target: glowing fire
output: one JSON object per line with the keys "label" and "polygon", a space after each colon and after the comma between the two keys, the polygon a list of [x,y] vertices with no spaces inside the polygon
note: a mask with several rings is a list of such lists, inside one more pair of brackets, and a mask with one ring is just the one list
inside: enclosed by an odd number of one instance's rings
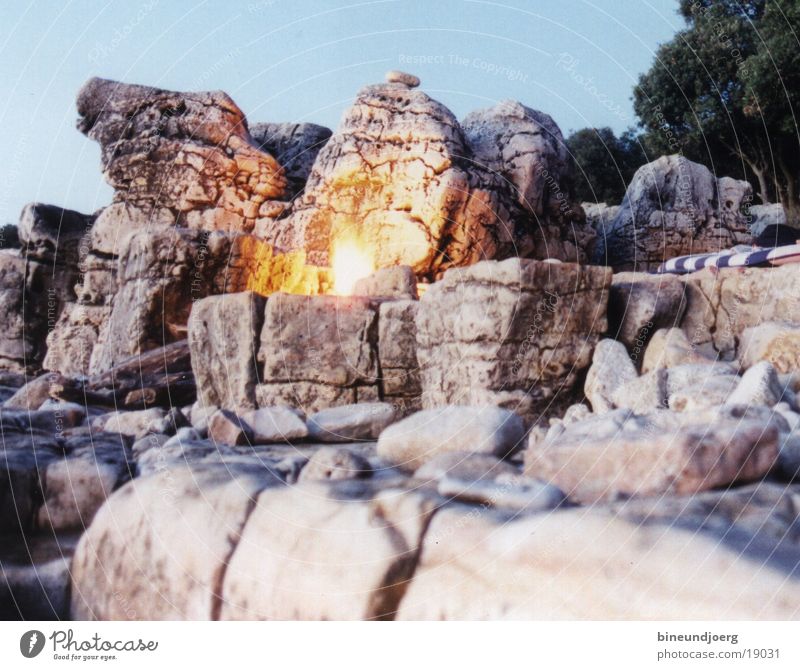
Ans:
{"label": "glowing fire", "polygon": [[370,275],[375,270],[373,255],[355,239],[342,239],[334,243],[331,254],[331,262],[334,279],[334,294],[339,295],[352,295],[357,281]]}

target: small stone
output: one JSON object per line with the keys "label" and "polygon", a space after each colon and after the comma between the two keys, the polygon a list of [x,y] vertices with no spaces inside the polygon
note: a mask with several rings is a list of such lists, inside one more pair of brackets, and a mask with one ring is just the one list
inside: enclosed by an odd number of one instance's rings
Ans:
{"label": "small stone", "polygon": [[690,343],[684,331],[678,328],[669,328],[656,331],[646,349],[642,363],[642,372],[645,373],[658,368],[670,368],[680,365],[695,363],[710,363],[714,361]]}
{"label": "small stone", "polygon": [[169,435],[173,435],[181,428],[188,426],[189,423],[179,408],[172,408],[164,417],[155,420],[150,423],[148,427],[148,432],[155,433],[161,433]]}
{"label": "small stone", "polygon": [[212,415],[208,423],[208,437],[214,443],[233,446],[238,445],[244,445],[252,442],[252,430],[242,419],[232,412],[228,410],[220,409]]}
{"label": "small stone", "polygon": [[512,411],[490,406],[464,406],[450,405],[444,407],[420,411],[386,428],[378,438],[377,454],[385,460],[407,470],[416,470],[421,465],[439,454],[454,451],[465,451],[505,457],[521,444],[525,436],[525,429],[522,419]]}
{"label": "small stone", "polygon": [[324,447],[317,450],[310,458],[300,472],[298,482],[314,480],[337,480],[368,477],[371,473],[372,469],[369,463],[365,458],[354,452],[344,448]]}
{"label": "small stone", "polygon": [[667,395],[666,391],[667,379],[667,371],[663,369],[657,369],[624,383],[615,389],[611,397],[612,401],[616,407],[630,410],[638,414],[643,414],[656,409],[662,409],[667,406]]}
{"label": "small stone", "polygon": [[190,442],[197,442],[203,440],[203,436],[197,430],[192,427],[182,427],[171,437],[162,444],[163,448],[170,448],[176,446],[181,446],[185,443]]}
{"label": "small stone", "polygon": [[705,363],[678,365],[669,368],[667,372],[667,396],[686,391],[703,385],[709,378],[721,376],[738,376],[738,368],[731,364],[718,361]]}
{"label": "small stone", "polygon": [[594,413],[600,413],[609,411],[614,408],[612,397],[615,390],[620,386],[637,378],[638,374],[625,346],[620,342],[609,339],[605,339],[598,342],[594,350],[593,361],[586,378],[585,387],[585,394],[591,405]]}
{"label": "small stone", "polygon": [[586,404],[581,403],[570,405],[565,412],[562,420],[565,425],[588,418],[592,413],[591,409]]}
{"label": "small stone", "polygon": [[134,459],[138,460],[140,456],[152,449],[156,449],[159,448],[172,439],[168,436],[164,434],[148,434],[135,441],[132,446],[132,452]]}
{"label": "small stone", "polygon": [[778,373],[789,373],[800,368],[800,326],[777,322],[766,322],[743,330],[739,338],[738,357],[743,367],[748,369],[760,361],[769,361]]}
{"label": "small stone", "polygon": [[324,442],[344,442],[358,440],[377,440],[382,431],[396,420],[397,414],[395,407],[388,403],[374,402],[376,403],[360,403],[322,410],[310,416],[308,420],[308,431],[310,438]]}
{"label": "small stone", "polygon": [[166,411],[161,408],[151,408],[146,410],[128,411],[116,411],[99,417],[92,422],[92,427],[108,432],[114,432],[132,436],[134,439],[138,439],[149,433],[151,425],[154,421],[159,421],[166,416]]}
{"label": "small stone", "polygon": [[198,400],[192,406],[190,419],[191,425],[201,433],[207,433],[209,419],[218,411],[219,407],[205,404]]}
{"label": "small stone", "polygon": [[739,377],[732,375],[719,375],[708,377],[696,386],[671,394],[668,399],[668,405],[671,410],[680,412],[695,411],[722,405],[726,403],[733,392],[739,384]]}
{"label": "small stone", "polygon": [[301,412],[287,407],[266,407],[255,410],[248,411],[242,414],[242,418],[253,431],[253,443],[258,444],[264,444],[288,442],[305,438],[308,434],[308,428]]}
{"label": "small stone", "polygon": [[22,387],[4,403],[4,407],[15,409],[37,410],[43,403],[50,398],[50,390],[54,384],[60,384],[67,380],[58,373],[48,373],[38,377],[27,383]]}
{"label": "small stone", "polygon": [[764,361],[756,364],[747,370],[741,378],[737,386],[728,398],[726,404],[733,405],[763,405],[771,407],[778,403],[781,399],[783,391],[780,385],[775,368],[768,362]]}
{"label": "small stone", "polygon": [[397,70],[391,70],[386,73],[385,80],[388,83],[402,84],[410,88],[415,88],[419,86],[421,82],[417,76]]}

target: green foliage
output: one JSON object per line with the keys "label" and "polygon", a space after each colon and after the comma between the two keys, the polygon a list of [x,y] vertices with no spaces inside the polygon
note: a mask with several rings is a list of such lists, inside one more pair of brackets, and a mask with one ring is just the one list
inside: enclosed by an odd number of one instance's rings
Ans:
{"label": "green foliage", "polygon": [[580,202],[605,202],[611,204],[621,203],[627,185],[630,181],[636,169],[647,161],[643,149],[633,131],[628,131],[618,138],[610,127],[596,129],[586,128],[572,133],[566,140],[573,162],[574,194]]}
{"label": "green foliage", "polygon": [[634,91],[634,107],[644,130],[644,143],[659,153],[683,153],[690,159],[707,164],[715,173],[753,180],[763,201],[780,198],[792,222],[800,224],[798,180],[800,176],[800,153],[795,112],[800,99],[800,4],[795,0],[680,0],[679,9],[688,26],[659,48],[653,66],[640,79]]}

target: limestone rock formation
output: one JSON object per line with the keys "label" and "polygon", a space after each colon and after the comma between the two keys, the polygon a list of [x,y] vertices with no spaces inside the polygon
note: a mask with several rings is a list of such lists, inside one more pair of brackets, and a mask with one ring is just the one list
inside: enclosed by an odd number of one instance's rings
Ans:
{"label": "limestone rock formation", "polygon": [[742,211],[752,194],[752,187],[746,182],[725,178],[718,179],[704,166],[690,161],[683,156],[673,155],[661,157],[637,170],[615,219],[606,228],[606,236],[599,241],[596,261],[621,269],[651,270],[669,258],[682,255],[718,251],[750,241],[747,218]]}
{"label": "limestone rock formation", "polygon": [[568,404],[581,371],[589,366],[594,346],[607,327],[606,311],[611,275],[609,268],[547,263],[532,260],[511,259],[501,262],[483,262],[467,268],[450,269],[442,280],[431,285],[421,299],[417,319],[417,349],[425,408],[453,404],[495,404],[517,412],[530,423],[556,410],[554,402]]}
{"label": "limestone rock formation", "polygon": [[211,230],[230,230],[246,232],[252,229],[263,201],[284,198],[286,183],[278,163],[272,156],[258,149],[249,133],[244,115],[231,99],[222,92],[182,93],[94,78],[86,83],[78,94],[79,130],[100,144],[104,175],[115,191],[115,200],[151,214],[166,208],[173,216],[183,218],[187,226]]}
{"label": "limestone rock formation", "polygon": [[[355,240],[373,252],[376,268],[400,264],[410,265],[419,276],[434,277],[449,267],[516,255],[561,258],[567,260],[584,259],[594,233],[584,224],[581,207],[570,208],[571,197],[565,178],[565,149],[559,129],[550,117],[513,102],[470,115],[461,127],[449,109],[404,82],[394,81],[362,88],[339,127],[317,156],[302,195],[296,201],[291,216],[258,227],[278,249],[305,249],[312,264],[328,265],[332,248],[339,240]],[[489,140],[500,132],[510,151]]]}
{"label": "limestone rock formation", "polygon": [[[515,254],[542,259],[553,258],[574,262],[588,262],[592,257],[596,234],[592,226],[586,223],[584,212],[572,198],[569,153],[560,129],[550,116],[512,100],[506,100],[489,109],[473,111],[462,122],[465,138],[471,150],[475,167],[485,169],[501,178],[500,189],[508,189],[506,197],[519,206],[527,217],[511,211],[516,227],[521,227],[513,242],[520,245]],[[531,253],[527,248],[531,243],[535,246]],[[520,218],[528,221],[521,226]]]}

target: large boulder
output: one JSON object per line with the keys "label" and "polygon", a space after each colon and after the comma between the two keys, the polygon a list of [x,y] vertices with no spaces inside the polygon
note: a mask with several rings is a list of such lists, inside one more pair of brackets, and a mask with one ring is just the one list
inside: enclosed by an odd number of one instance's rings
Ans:
{"label": "large boulder", "polygon": [[534,422],[544,413],[553,413],[555,402],[568,404],[582,371],[589,366],[594,346],[607,327],[606,308],[611,277],[610,268],[548,263],[514,258],[499,262],[483,262],[468,268],[450,269],[442,280],[431,285],[421,299],[417,317],[417,349],[425,408],[450,404],[497,405],[517,412],[529,422]]}
{"label": "large boulder", "polygon": [[685,279],[687,306],[680,325],[694,349],[716,351],[724,360],[731,360],[736,357],[739,343],[745,330],[770,322],[780,322],[789,326],[800,326],[797,308],[797,298],[800,294],[800,275],[795,264],[769,268],[750,268],[739,270],[723,270],[714,274],[707,269],[690,275]]}
{"label": "large boulder", "polygon": [[[252,231],[259,208],[264,201],[284,198],[286,183],[278,163],[272,156],[259,149],[249,134],[244,114],[227,95],[221,92],[182,93],[94,78],[82,87],[77,98],[80,131],[100,144],[104,175],[115,191],[115,202],[123,202],[149,214],[166,210],[185,219],[187,226],[212,230]],[[146,216],[139,220],[146,224],[150,219]]]}
{"label": "large boulder", "polygon": [[[594,228],[586,220],[581,206],[574,201],[571,191],[569,152],[560,129],[550,116],[512,100],[505,100],[491,108],[472,112],[462,121],[462,127],[476,167],[485,168],[502,178],[502,184],[509,188],[508,196],[527,216],[527,226],[516,232],[517,255],[529,255],[539,259],[554,258],[574,262],[588,262],[592,257],[596,235]],[[531,243],[535,246],[533,252],[526,251]]]}
{"label": "large boulder", "polygon": [[717,251],[750,241],[747,216],[741,211],[753,193],[749,183],[728,178],[717,179],[705,166],[692,162],[680,155],[662,156],[638,169],[633,178],[616,218],[606,228],[606,236],[599,240],[596,259],[620,269],[646,270],[655,268],[667,259],[682,255]]}

